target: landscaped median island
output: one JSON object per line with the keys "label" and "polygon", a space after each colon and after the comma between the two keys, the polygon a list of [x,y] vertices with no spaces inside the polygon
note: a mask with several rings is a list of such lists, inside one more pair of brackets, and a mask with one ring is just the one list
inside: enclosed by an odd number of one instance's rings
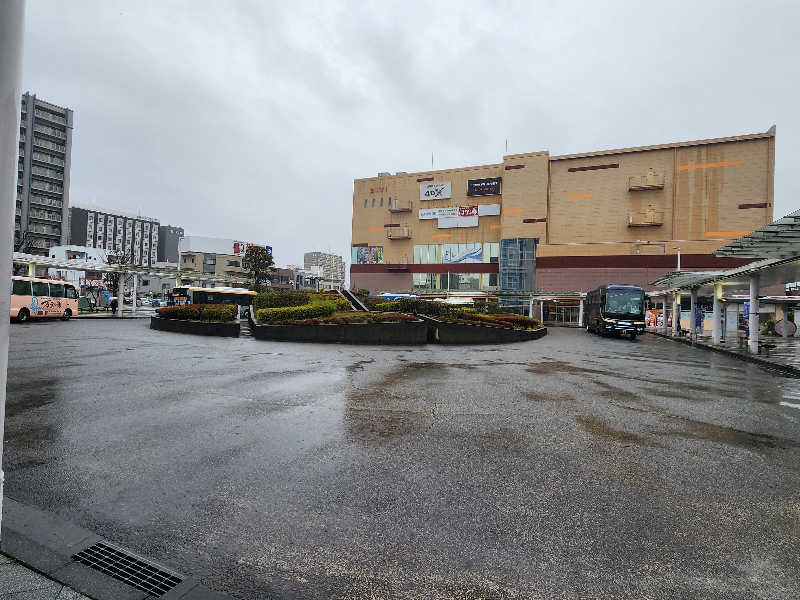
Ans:
{"label": "landscaped median island", "polygon": [[398,311],[418,315],[428,323],[431,332],[429,340],[443,344],[469,344],[514,342],[538,339],[546,335],[547,331],[537,319],[511,313],[502,313],[497,303],[484,303],[473,306],[450,305],[444,302],[429,301],[415,298],[400,298],[396,300],[375,304],[375,310]]}
{"label": "landscaped median island", "polygon": [[424,344],[430,342],[448,344],[500,343],[537,339],[547,333],[538,320],[510,313],[500,313],[496,302],[469,307],[409,298],[386,302],[370,302],[371,312],[353,311],[349,301],[337,294],[317,294],[295,291],[283,292],[273,291],[257,296],[254,303],[255,319],[253,334],[256,338],[276,340],[373,344]]}
{"label": "landscaped median island", "polygon": [[227,337],[239,337],[240,326],[237,320],[238,314],[238,306],[234,305],[206,304],[186,304],[177,306],[170,306],[157,309],[155,317],[151,317],[150,328],[155,330]]}

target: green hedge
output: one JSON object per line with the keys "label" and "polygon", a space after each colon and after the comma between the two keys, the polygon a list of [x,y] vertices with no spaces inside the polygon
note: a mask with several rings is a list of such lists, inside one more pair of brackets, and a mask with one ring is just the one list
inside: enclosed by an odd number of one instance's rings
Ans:
{"label": "green hedge", "polygon": [[156,309],[156,313],[159,317],[169,319],[223,322],[227,322],[235,320],[238,315],[238,306],[234,305],[200,304],[186,304],[188,305],[170,306]]}
{"label": "green hedge", "polygon": [[375,310],[382,312],[397,312],[400,308],[400,303],[396,301],[388,301],[386,302],[379,303],[374,306]]}
{"label": "green hedge", "polygon": [[332,315],[337,310],[336,305],[332,302],[321,302],[314,302],[300,306],[296,306],[269,308],[262,308],[255,311],[255,317],[258,322],[267,322],[293,320],[307,319],[325,317]]}
{"label": "green hedge", "polygon": [[322,292],[320,293],[315,293],[311,294],[311,303],[320,302],[332,302],[336,307],[337,311],[341,311],[352,310],[352,305],[346,298],[337,292]]}
{"label": "green hedge", "polygon": [[255,309],[285,307],[300,306],[305,305],[311,302],[310,296],[307,292],[291,290],[275,290],[259,294],[255,297],[253,305]]}

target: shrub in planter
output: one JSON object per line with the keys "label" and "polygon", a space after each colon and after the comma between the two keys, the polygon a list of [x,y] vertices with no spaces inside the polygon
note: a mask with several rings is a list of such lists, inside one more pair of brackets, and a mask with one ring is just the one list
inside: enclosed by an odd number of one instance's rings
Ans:
{"label": "shrub in planter", "polygon": [[301,306],[310,303],[311,299],[309,294],[303,291],[289,290],[275,290],[259,294],[254,298],[253,309]]}
{"label": "shrub in planter", "polygon": [[269,308],[263,308],[255,311],[255,317],[257,321],[264,322],[284,321],[291,320],[308,319],[322,317],[327,317],[336,312],[336,307],[334,303],[330,302],[316,302],[300,306],[296,306]]}
{"label": "shrub in planter", "polygon": [[319,302],[332,302],[336,307],[336,309],[341,311],[348,310],[352,310],[352,305],[348,300],[337,292],[326,292],[321,293],[310,294],[310,300],[312,303]]}
{"label": "shrub in planter", "polygon": [[186,304],[188,305],[170,306],[157,309],[156,313],[159,317],[169,319],[224,322],[235,320],[238,315],[238,306],[234,305],[200,304]]}
{"label": "shrub in planter", "polygon": [[375,304],[374,309],[378,311],[385,312],[394,312],[400,310],[400,302],[396,301],[388,301]]}

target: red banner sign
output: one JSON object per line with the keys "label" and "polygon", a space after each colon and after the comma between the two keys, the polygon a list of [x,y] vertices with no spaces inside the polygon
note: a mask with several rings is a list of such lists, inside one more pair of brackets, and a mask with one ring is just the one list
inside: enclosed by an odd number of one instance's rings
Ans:
{"label": "red banner sign", "polygon": [[478,205],[473,205],[471,206],[458,206],[458,217],[474,216],[478,216]]}

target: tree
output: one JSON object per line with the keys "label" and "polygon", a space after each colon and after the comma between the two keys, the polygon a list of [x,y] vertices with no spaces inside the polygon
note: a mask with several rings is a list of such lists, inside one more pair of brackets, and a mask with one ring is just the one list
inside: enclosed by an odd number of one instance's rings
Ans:
{"label": "tree", "polygon": [[[119,251],[114,252],[109,250],[107,253],[107,260],[108,264],[117,264],[124,268],[133,263],[133,251],[129,254]],[[119,282],[122,273],[118,272],[105,272],[103,275],[103,283],[112,296],[116,296]]]}
{"label": "tree", "polygon": [[267,252],[266,247],[251,245],[247,247],[242,263],[242,267],[249,275],[251,283],[251,288],[255,289],[262,285],[266,282],[271,280],[275,270],[273,256]]}

